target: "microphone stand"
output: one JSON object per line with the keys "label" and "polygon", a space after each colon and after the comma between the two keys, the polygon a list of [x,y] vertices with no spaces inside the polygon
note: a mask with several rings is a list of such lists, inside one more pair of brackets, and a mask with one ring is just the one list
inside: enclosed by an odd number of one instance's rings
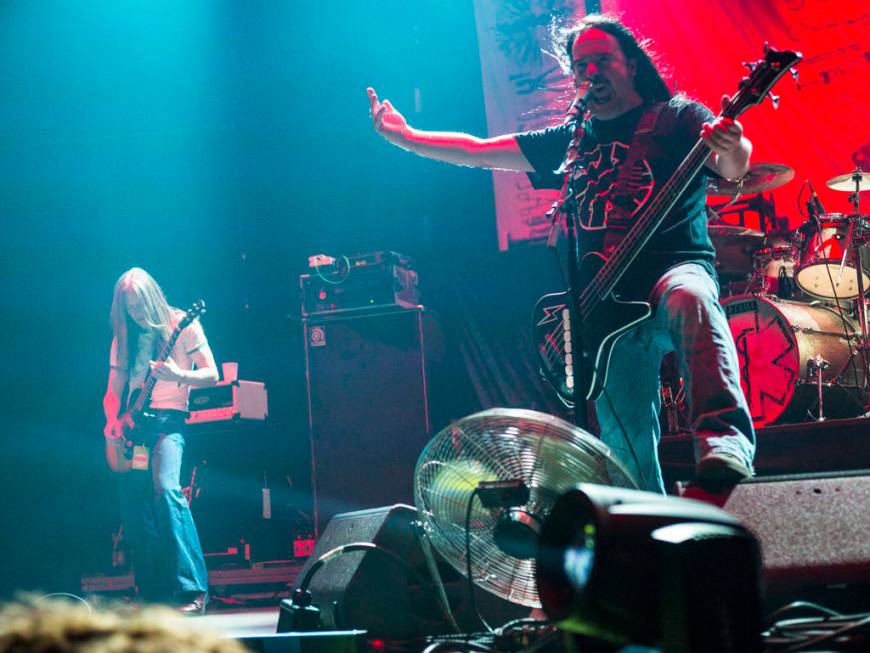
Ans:
{"label": "microphone stand", "polygon": [[[858,296],[857,309],[861,337],[860,338],[861,359],[863,364],[863,387],[866,392],[870,383],[870,370],[868,370],[868,341],[867,314],[865,301],[864,270],[862,263],[861,250],[866,244],[868,238],[865,232],[866,225],[860,212],[860,186],[862,177],[860,170],[856,170],[852,178],[855,183],[855,191],[849,198],[853,205],[853,214],[850,218],[849,237],[846,245],[848,249],[850,239],[854,240],[852,253],[857,277]],[[853,235],[856,223],[859,225],[857,238]]]}
{"label": "microphone stand", "polygon": [[[585,364],[582,353],[584,351],[579,333],[582,323],[577,300],[577,294],[580,288],[579,273],[579,240],[577,236],[577,220],[576,211],[570,209],[565,212],[568,241],[568,262],[569,266],[568,279],[568,288],[569,306],[571,318],[571,331],[570,335],[572,363],[572,371]],[[589,427],[588,407],[583,388],[579,392],[575,383],[574,390],[574,403],[573,416],[575,425],[588,431]],[[578,377],[574,373],[575,381]]]}
{"label": "microphone stand", "polygon": [[[576,381],[578,364],[582,365],[582,349],[579,328],[581,324],[579,309],[577,302],[577,293],[580,288],[579,275],[579,240],[577,236],[577,227],[576,210],[571,207],[573,196],[569,176],[575,164],[573,161],[559,169],[565,171],[566,176],[561,199],[553,204],[547,215],[551,220],[550,231],[547,246],[555,249],[558,236],[558,228],[561,222],[560,216],[564,215],[567,235],[568,265],[568,273],[565,279],[568,300],[570,352],[566,350],[565,356],[566,376]],[[585,396],[580,396],[576,383],[571,387],[573,402],[572,411],[573,423],[583,429],[589,431],[589,420],[587,402]]]}
{"label": "microphone stand", "polygon": [[[580,289],[579,268],[580,261],[577,216],[577,208],[570,182],[573,171],[579,163],[579,145],[582,138],[582,123],[586,108],[585,87],[579,90],[568,111],[568,116],[576,121],[572,138],[565,159],[558,172],[565,172],[565,181],[561,200],[553,206],[554,215],[551,231],[551,241],[561,214],[565,216],[568,251],[568,266],[567,291],[570,320],[570,353],[566,352],[566,364],[575,383],[572,389],[573,401],[573,423],[589,432],[589,417],[585,389],[578,390],[576,383],[578,376],[575,372],[584,362],[582,341],[580,334],[582,322],[578,304],[578,293]],[[571,153],[575,146],[578,151]],[[570,366],[567,362],[570,355]]]}

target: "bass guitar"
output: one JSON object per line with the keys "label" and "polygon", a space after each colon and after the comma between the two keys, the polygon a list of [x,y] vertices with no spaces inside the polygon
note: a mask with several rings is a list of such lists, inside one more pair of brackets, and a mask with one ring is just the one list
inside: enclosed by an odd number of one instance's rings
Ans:
{"label": "bass guitar", "polygon": [[[644,206],[632,226],[608,256],[595,252],[587,254],[580,260],[578,274],[581,289],[572,308],[567,292],[547,294],[538,300],[533,312],[533,336],[541,365],[541,372],[565,402],[573,405],[577,400],[597,400],[605,386],[611,354],[618,339],[632,328],[650,317],[652,311],[650,303],[639,301],[624,301],[614,295],[614,289],[707,160],[711,152],[703,140],[699,139],[655,197]],[[769,96],[776,106],[778,99],[769,92],[786,72],[796,74],[792,68],[803,58],[800,53],[766,48],[765,58],[747,65],[751,73],[742,80],[728,107],[721,112],[721,117],[734,119]],[[580,351],[572,352],[571,329],[576,329],[575,342]]]}
{"label": "bass guitar", "polygon": [[[126,410],[119,420],[123,427],[123,434],[115,439],[106,439],[105,454],[108,466],[114,473],[125,473],[134,468],[140,468],[135,463],[134,450],[144,446],[142,437],[137,437],[149,419],[154,417],[147,409],[154,387],[158,379],[149,371],[141,387],[133,390],[129,393]],[[205,313],[205,304],[201,299],[191,305],[172,332],[156,358],[156,362],[163,362],[168,359],[179,336],[191,323]],[[143,454],[147,457],[147,449],[143,449]]]}

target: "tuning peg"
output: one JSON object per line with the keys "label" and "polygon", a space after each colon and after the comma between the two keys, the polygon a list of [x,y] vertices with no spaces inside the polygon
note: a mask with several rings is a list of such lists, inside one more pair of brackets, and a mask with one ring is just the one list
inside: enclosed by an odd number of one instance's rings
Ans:
{"label": "tuning peg", "polygon": [[750,72],[754,72],[758,65],[757,62],[752,61],[754,62],[742,62],[742,65],[747,68]]}
{"label": "tuning peg", "polygon": [[763,50],[765,55],[766,55],[769,53],[770,49],[769,42],[766,41],[764,44]]}
{"label": "tuning peg", "polygon": [[779,96],[772,94],[774,93],[768,92],[767,96],[771,101],[773,105],[774,109],[778,109],[780,101],[780,96]]}

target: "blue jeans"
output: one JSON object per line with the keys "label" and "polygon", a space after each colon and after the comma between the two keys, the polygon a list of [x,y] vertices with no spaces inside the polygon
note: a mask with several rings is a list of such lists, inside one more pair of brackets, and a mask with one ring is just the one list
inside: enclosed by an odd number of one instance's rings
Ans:
{"label": "blue jeans", "polygon": [[676,352],[680,375],[684,381],[689,404],[696,461],[709,453],[725,452],[734,455],[751,469],[755,451],[755,435],[749,410],[740,386],[737,353],[725,314],[719,302],[717,284],[702,265],[685,263],[668,270],[656,284],[649,298],[654,308],[653,316],[624,335],[615,345],[604,392],[595,403],[602,439],[637,480],[642,490],[665,492],[657,450],[660,437],[660,368],[662,357],[670,351]]}
{"label": "blue jeans", "polygon": [[182,593],[207,591],[208,578],[200,542],[187,501],[181,492],[180,477],[182,456],[184,447],[184,421],[180,414],[159,414],[153,425],[149,425],[146,442],[151,445],[151,458],[149,471],[132,470],[119,476],[121,511],[126,536],[131,548],[136,579],[141,598],[150,601],[167,601]]}

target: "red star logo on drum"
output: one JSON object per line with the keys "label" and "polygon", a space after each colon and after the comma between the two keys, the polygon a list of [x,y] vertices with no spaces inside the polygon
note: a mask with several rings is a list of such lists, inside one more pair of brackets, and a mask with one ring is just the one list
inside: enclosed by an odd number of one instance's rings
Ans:
{"label": "red star logo on drum", "polygon": [[794,340],[788,326],[778,315],[774,315],[762,323],[757,312],[747,312],[732,317],[729,323],[736,344],[740,369],[741,385],[748,402],[753,421],[757,427],[773,422],[782,412],[793,393],[798,374],[795,364],[795,357],[790,355],[795,349]]}

